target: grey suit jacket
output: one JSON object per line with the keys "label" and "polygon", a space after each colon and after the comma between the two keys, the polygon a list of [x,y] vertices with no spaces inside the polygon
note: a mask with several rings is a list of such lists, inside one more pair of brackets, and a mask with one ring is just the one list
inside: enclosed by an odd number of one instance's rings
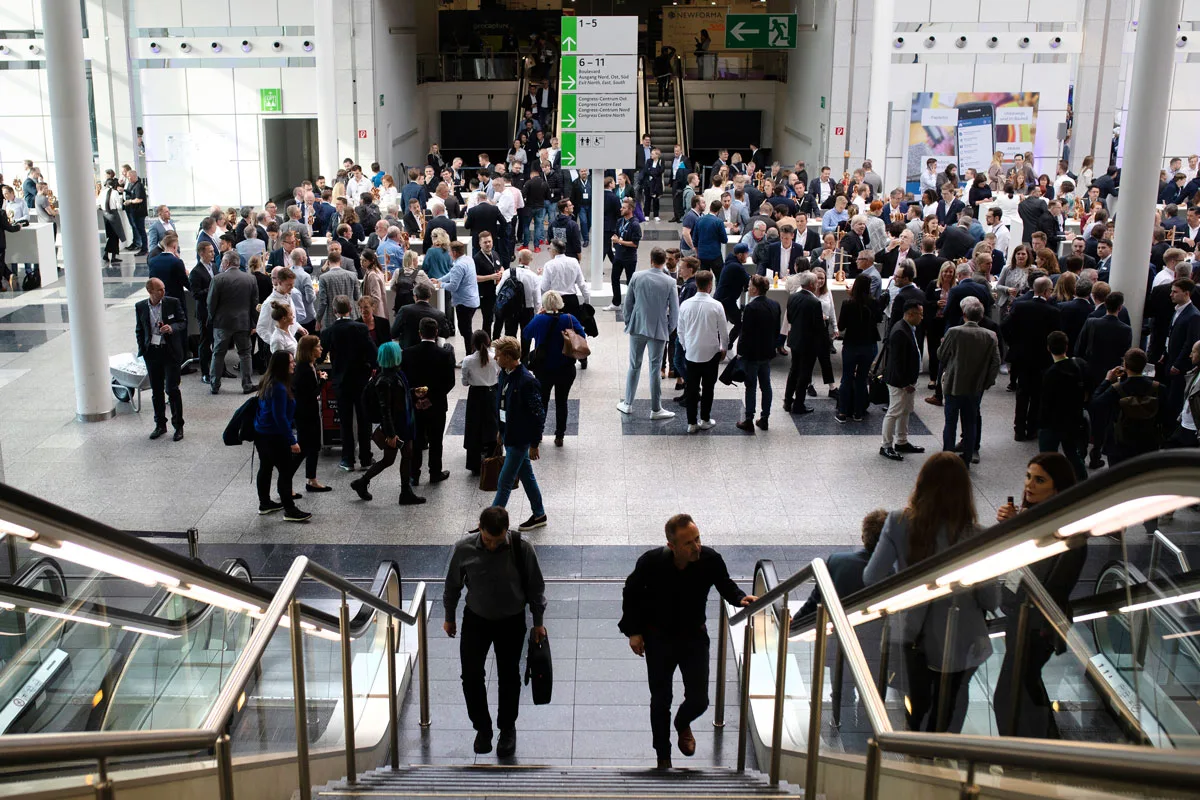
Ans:
{"label": "grey suit jacket", "polygon": [[361,294],[360,285],[356,275],[339,266],[320,275],[315,314],[322,329],[331,326],[336,319],[332,303],[338,295],[346,295],[352,301],[352,319],[359,320],[359,311],[357,302]]}
{"label": "grey suit jacket", "polygon": [[[147,231],[147,249],[152,250],[160,244],[165,235],[169,232],[160,219],[156,218]],[[171,226],[177,230],[177,226],[173,222]]]}
{"label": "grey suit jacket", "polygon": [[307,249],[311,246],[311,236],[307,225],[297,220],[290,220],[280,225],[279,231],[281,239],[286,232],[294,230],[300,242],[300,246]]}
{"label": "grey suit jacket", "polygon": [[938,357],[943,366],[942,384],[944,393],[950,395],[979,395],[993,385],[999,372],[1000,361],[997,337],[993,332],[981,327],[975,322],[967,321],[960,325],[952,328],[947,332],[938,350]]}
{"label": "grey suit jacket", "polygon": [[664,341],[669,340],[671,331],[676,329],[679,305],[675,279],[662,269],[652,269],[636,272],[629,281],[627,295],[623,309],[625,320],[625,332],[630,335],[639,335]]}
{"label": "grey suit jacket", "polygon": [[258,285],[256,279],[250,274],[240,269],[231,269],[217,273],[210,286],[208,300],[208,312],[213,328],[234,331],[249,331],[253,329],[258,315],[256,308],[258,304]]}

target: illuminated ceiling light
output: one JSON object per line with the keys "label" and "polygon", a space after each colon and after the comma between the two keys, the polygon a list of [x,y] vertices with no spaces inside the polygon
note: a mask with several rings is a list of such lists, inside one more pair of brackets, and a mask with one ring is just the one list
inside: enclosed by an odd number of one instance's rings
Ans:
{"label": "illuminated ceiling light", "polygon": [[892,613],[950,594],[950,588],[926,585],[920,585],[867,607],[868,612],[880,612]]}
{"label": "illuminated ceiling light", "polygon": [[1119,613],[1127,613],[1161,606],[1186,602],[1192,600],[1200,599],[1200,590],[1186,594],[1136,603],[1119,609]]}
{"label": "illuminated ceiling light", "polygon": [[127,631],[159,638],[168,639],[178,639],[181,635],[156,630],[127,625],[121,625],[122,629]]}
{"label": "illuminated ceiling light", "polygon": [[1062,527],[1057,532],[1058,537],[1065,537],[1088,531],[1093,536],[1104,535],[1187,506],[1197,503],[1198,499],[1190,496],[1186,497],[1177,495],[1152,495],[1122,502],[1096,513]]}
{"label": "illuminated ceiling light", "polygon": [[947,586],[956,583],[966,586],[972,585],[1012,571],[1068,550],[1068,544],[1062,540],[1056,540],[1044,545],[1034,539],[1021,543],[948,574],[938,577],[935,582],[940,586]]}
{"label": "illuminated ceiling light", "polygon": [[1099,611],[1074,617],[1072,620],[1073,623],[1080,623],[1096,619],[1104,618],[1108,616],[1108,611]]}
{"label": "illuminated ceiling light", "polygon": [[171,592],[208,605],[214,605],[230,611],[262,614],[262,610],[258,606],[224,594],[194,585],[180,585],[175,587],[167,587]]}
{"label": "illuminated ceiling light", "polygon": [[123,559],[105,554],[71,542],[60,542],[48,544],[38,541],[30,544],[30,549],[43,554],[61,558],[88,568],[104,572],[150,587],[160,584],[168,588],[178,586],[180,582],[177,578],[131,563]]}
{"label": "illuminated ceiling light", "polygon": [[31,529],[5,520],[0,520],[0,534],[9,534],[27,539],[33,539],[37,537],[37,533]]}
{"label": "illuminated ceiling light", "polygon": [[112,627],[109,622],[51,610],[31,607],[27,610],[32,614],[49,617],[106,628]]}

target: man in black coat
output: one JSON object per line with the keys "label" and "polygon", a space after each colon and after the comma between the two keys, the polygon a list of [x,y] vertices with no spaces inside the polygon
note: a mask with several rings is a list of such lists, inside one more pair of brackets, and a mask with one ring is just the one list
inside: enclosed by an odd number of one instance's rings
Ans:
{"label": "man in black coat", "polygon": [[974,269],[971,263],[966,263],[957,265],[955,275],[957,284],[947,293],[944,311],[944,326],[946,330],[961,324],[963,319],[961,307],[961,300],[968,296],[974,296],[983,303],[986,317],[994,302],[991,293],[988,288],[974,279]]}
{"label": "man in black coat", "polygon": [[923,318],[923,304],[913,301],[904,306],[902,318],[893,325],[887,339],[888,350],[883,378],[889,389],[889,405],[884,417],[882,429],[883,442],[880,448],[880,455],[894,461],[902,461],[905,453],[923,453],[925,448],[911,444],[908,440],[908,422],[913,410],[916,386],[920,369],[920,351],[917,341],[916,332]]}
{"label": "man in black coat", "polygon": [[207,304],[209,289],[216,271],[215,254],[212,245],[207,242],[202,242],[197,245],[197,262],[189,275],[189,283],[196,302],[196,318],[200,331],[197,351],[199,357],[203,383],[209,383],[213,343],[213,330]]}
{"label": "man in black coat", "polygon": [[802,211],[795,215],[796,223],[796,241],[803,253],[811,260],[815,260],[822,248],[822,243],[820,233],[809,228],[808,223],[808,215]]}
{"label": "man in black coat", "polygon": [[[1092,316],[1086,322],[1076,343],[1075,353],[1087,363],[1086,379],[1089,392],[1093,392],[1100,385],[1108,371],[1120,365],[1124,355],[1132,346],[1132,331],[1130,325],[1119,318],[1119,314],[1124,311],[1124,295],[1120,292],[1111,292],[1106,296],[1104,305],[1099,309],[1105,313],[1098,317]],[[1102,408],[1095,407],[1091,408],[1092,435],[1093,444],[1087,468],[1097,469],[1103,466],[1102,454],[1105,449],[1109,421],[1105,416]]]}
{"label": "man in black coat", "polygon": [[[413,455],[412,484],[417,486],[423,458],[422,452],[427,448],[429,452],[430,483],[437,483],[449,477],[449,471],[442,469],[443,438],[448,408],[447,394],[453,389],[455,381],[455,363],[453,351],[437,344],[438,324],[432,317],[420,320],[420,342],[403,350],[402,368],[416,400],[415,418],[417,434]],[[428,400],[428,408],[421,408],[422,400]]]}
{"label": "man in black coat", "polygon": [[750,278],[748,292],[749,300],[742,310],[742,329],[737,351],[742,361],[745,373],[745,418],[735,426],[750,435],[755,433],[753,420],[757,389],[762,391],[761,410],[757,425],[761,430],[768,431],[768,422],[773,398],[770,380],[770,362],[776,354],[777,339],[781,328],[781,308],[777,302],[767,297],[769,284],[765,276],[755,275]]}
{"label": "man in black coat", "polygon": [[1050,279],[1044,276],[1034,280],[1032,300],[1015,302],[1008,317],[1002,324],[1002,333],[1010,348],[1009,359],[1016,377],[1017,387],[1014,417],[1014,437],[1016,441],[1033,440],[1037,435],[1039,410],[1041,399],[1041,375],[1053,360],[1046,345],[1050,333],[1062,330],[1061,312],[1048,300],[1054,287]]}
{"label": "man in black coat", "polygon": [[[903,310],[911,302],[925,303],[926,299],[925,293],[915,283],[916,269],[911,259],[904,259],[897,264],[892,279],[899,288],[895,297],[888,311],[889,327],[900,321],[903,316]],[[918,340],[920,345],[924,338],[922,331],[918,329]],[[886,303],[887,293],[880,297]]]}
{"label": "man in black coat", "polygon": [[1047,247],[1057,254],[1059,237],[1057,221],[1051,213],[1045,201],[1041,198],[1041,190],[1035,187],[1030,190],[1030,194],[1018,205],[1018,214],[1023,224],[1022,241],[1027,244],[1031,243],[1033,232],[1040,231],[1046,234],[1047,240]]}
{"label": "man in black coat", "polygon": [[486,230],[492,235],[494,243],[504,241],[501,237],[507,230],[507,224],[498,207],[492,201],[482,201],[469,210],[465,218],[465,226],[472,234],[472,253],[479,248],[479,234]]}
{"label": "man in black coat", "polygon": [[361,467],[368,468],[373,462],[371,447],[371,426],[365,402],[364,391],[373,369],[377,362],[376,349],[364,324],[350,318],[353,310],[349,297],[340,295],[333,299],[333,307],[336,318],[334,323],[320,332],[322,347],[332,362],[331,378],[334,388],[339,414],[342,448],[342,454],[339,469],[353,472],[355,463],[355,421],[357,418],[357,434]]}
{"label": "man in black coat", "polygon": [[922,254],[914,260],[917,275],[915,281],[920,288],[924,289],[931,283],[937,280],[941,267],[946,260],[936,253],[937,245],[935,240],[929,237],[923,237],[921,245]]}
{"label": "man in black coat", "polygon": [[1161,419],[1168,428],[1182,411],[1187,372],[1192,368],[1190,356],[1193,345],[1200,339],[1200,310],[1192,303],[1192,296],[1195,285],[1189,278],[1178,278],[1172,283],[1171,300],[1176,310],[1169,330],[1163,359],[1156,369],[1156,376],[1167,388]]}
{"label": "man in black coat", "polygon": [[768,270],[781,277],[786,277],[792,274],[797,261],[804,257],[804,251],[795,241],[796,228],[787,223],[779,228],[780,237],[778,241],[767,244],[765,248],[765,260],[757,265],[757,274],[765,276]]}
{"label": "man in black coat", "polygon": [[1057,304],[1062,317],[1063,331],[1068,335],[1068,355],[1078,355],[1075,348],[1082,330],[1094,309],[1090,296],[1092,287],[1091,282],[1085,279],[1076,282],[1075,295],[1071,300]]}
{"label": "man in black coat", "polygon": [[941,193],[942,197],[937,203],[936,212],[938,223],[944,227],[948,227],[956,222],[959,218],[960,213],[966,209],[965,204],[955,196],[955,187],[948,182],[942,185]]}
{"label": "man in black coat", "polygon": [[420,341],[420,322],[426,318],[432,318],[437,325],[437,333],[435,337],[450,338],[455,334],[444,312],[431,305],[433,295],[430,283],[418,282],[413,289],[414,302],[401,307],[392,324],[391,337],[400,344],[402,350],[414,346]]}
{"label": "man in black coat", "polygon": [[605,176],[604,183],[605,188],[603,202],[603,208],[604,212],[602,221],[604,238],[603,258],[608,258],[611,264],[613,257],[611,238],[616,232],[618,220],[621,216],[621,202],[615,192],[615,178]]}
{"label": "man in black coat", "polygon": [[189,276],[185,264],[179,257],[179,245],[178,236],[172,232],[167,234],[160,243],[161,252],[149,259],[147,265],[149,277],[158,279],[163,285],[167,296],[177,300],[186,317],[186,294],[189,290]]}
{"label": "man in black coat", "polygon": [[805,271],[801,276],[801,289],[789,298],[787,306],[787,318],[789,322],[788,344],[791,348],[791,363],[785,385],[784,410],[797,415],[811,413],[814,409],[805,405],[805,393],[811,381],[814,364],[821,358],[828,359],[830,341],[820,301],[813,292],[816,282],[815,273]]}
{"label": "man in black coat", "polygon": [[741,309],[737,306],[743,293],[747,291],[750,281],[750,277],[745,267],[750,251],[749,245],[739,242],[733,249],[732,253],[726,257],[714,295],[714,299],[721,303],[725,311],[727,320],[732,326],[729,332],[729,347],[733,347],[741,333],[742,324]]}
{"label": "man in black coat", "polygon": [[138,302],[135,307],[136,331],[138,355],[144,359],[151,386],[155,425],[149,439],[157,439],[167,432],[166,400],[169,396],[174,441],[182,440],[184,422],[180,389],[180,365],[183,359],[184,341],[187,334],[187,320],[179,301],[167,296],[162,280],[150,277],[145,286],[150,298]]}
{"label": "man in black coat", "polygon": [[1086,364],[1082,359],[1069,357],[1067,353],[1069,343],[1065,332],[1055,331],[1048,335],[1047,348],[1054,362],[1043,373],[1041,379],[1042,392],[1040,401],[1038,431],[1039,452],[1055,452],[1061,447],[1080,481],[1087,478],[1083,455],[1087,449],[1083,434],[1085,405],[1093,387],[1088,385]]}
{"label": "man in black coat", "polygon": [[455,221],[446,216],[445,203],[438,199],[431,203],[431,210],[432,216],[426,224],[422,241],[424,253],[428,253],[431,247],[431,234],[434,229],[440,228],[446,232],[451,242],[457,240],[457,226]]}
{"label": "man in black coat", "polygon": [[940,258],[944,261],[949,260],[953,261],[969,257],[976,243],[969,231],[970,219],[966,217],[946,226],[937,240]]}

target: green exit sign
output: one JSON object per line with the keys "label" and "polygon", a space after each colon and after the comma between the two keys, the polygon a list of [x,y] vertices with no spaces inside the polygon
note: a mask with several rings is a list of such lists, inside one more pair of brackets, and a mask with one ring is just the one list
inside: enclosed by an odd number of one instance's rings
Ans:
{"label": "green exit sign", "polygon": [[281,89],[277,88],[260,88],[260,112],[282,112]]}
{"label": "green exit sign", "polygon": [[727,14],[725,29],[725,49],[795,49],[797,40],[797,14]]}

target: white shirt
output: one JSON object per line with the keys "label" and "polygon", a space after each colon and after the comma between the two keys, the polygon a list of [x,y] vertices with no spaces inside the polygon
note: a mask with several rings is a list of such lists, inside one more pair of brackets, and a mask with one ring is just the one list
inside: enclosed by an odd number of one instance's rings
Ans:
{"label": "white shirt", "polygon": [[728,350],[729,346],[725,309],[710,293],[698,292],[679,306],[678,333],[689,361],[698,362],[706,362],[712,359],[721,351]]}
{"label": "white shirt", "polygon": [[992,230],[996,238],[995,250],[999,251],[1002,255],[1007,256],[1008,251],[1011,240],[1011,234],[1009,228],[1002,223],[998,223]]}
{"label": "white shirt", "polygon": [[486,365],[481,364],[479,354],[474,352],[463,358],[461,380],[463,386],[481,386],[488,387],[498,385],[499,366],[494,357],[494,352],[489,349],[488,361]]}
{"label": "white shirt", "polygon": [[1175,279],[1174,269],[1163,267],[1155,276],[1151,287],[1156,287],[1173,282]]}
{"label": "white shirt", "polygon": [[293,337],[300,327],[296,321],[298,315],[291,295],[284,295],[275,290],[261,305],[259,316],[255,329],[258,336],[265,342],[270,342],[273,329],[277,328],[276,322],[271,315],[273,305],[279,304],[293,305],[293,322],[289,329]]}
{"label": "white shirt", "polygon": [[516,278],[520,283],[524,291],[525,305],[526,309],[535,310],[539,307],[540,300],[539,285],[539,276],[530,269],[519,266],[504,269],[503,277],[496,288],[497,293],[506,282],[513,280],[514,270]]}
{"label": "white shirt", "polygon": [[934,172],[929,172],[927,169],[921,173],[919,186],[922,193],[927,189],[937,190],[937,181],[938,173]]}
{"label": "white shirt", "polygon": [[349,178],[347,182],[347,193],[350,198],[357,202],[361,200],[361,193],[370,192],[375,188],[372,182],[365,174],[360,180],[353,177]]}
{"label": "white shirt", "polygon": [[23,196],[17,195],[13,200],[5,203],[4,210],[11,214],[14,223],[29,219],[28,208],[25,204]]}
{"label": "white shirt", "polygon": [[298,342],[293,334],[285,331],[276,326],[271,329],[269,337],[264,340],[269,344],[271,353],[283,350],[288,352],[295,356],[297,351]]}
{"label": "white shirt", "polygon": [[507,187],[505,191],[495,194],[494,199],[497,206],[506,222],[511,222],[517,212],[517,207],[512,193]]}
{"label": "white shirt", "polygon": [[394,187],[386,188],[381,187],[380,192],[380,196],[378,202],[378,206],[382,209],[386,210],[391,205],[395,205],[399,208],[401,196],[399,190]]}
{"label": "white shirt", "polygon": [[832,192],[831,184],[826,180],[821,180],[818,182],[819,190],[819,202],[822,203],[827,199]]}
{"label": "white shirt", "polygon": [[539,291],[543,293],[550,290],[556,291],[561,295],[581,295],[584,303],[590,303],[590,293],[588,285],[584,279],[578,260],[566,255],[558,255],[549,260],[544,266],[540,281]]}

